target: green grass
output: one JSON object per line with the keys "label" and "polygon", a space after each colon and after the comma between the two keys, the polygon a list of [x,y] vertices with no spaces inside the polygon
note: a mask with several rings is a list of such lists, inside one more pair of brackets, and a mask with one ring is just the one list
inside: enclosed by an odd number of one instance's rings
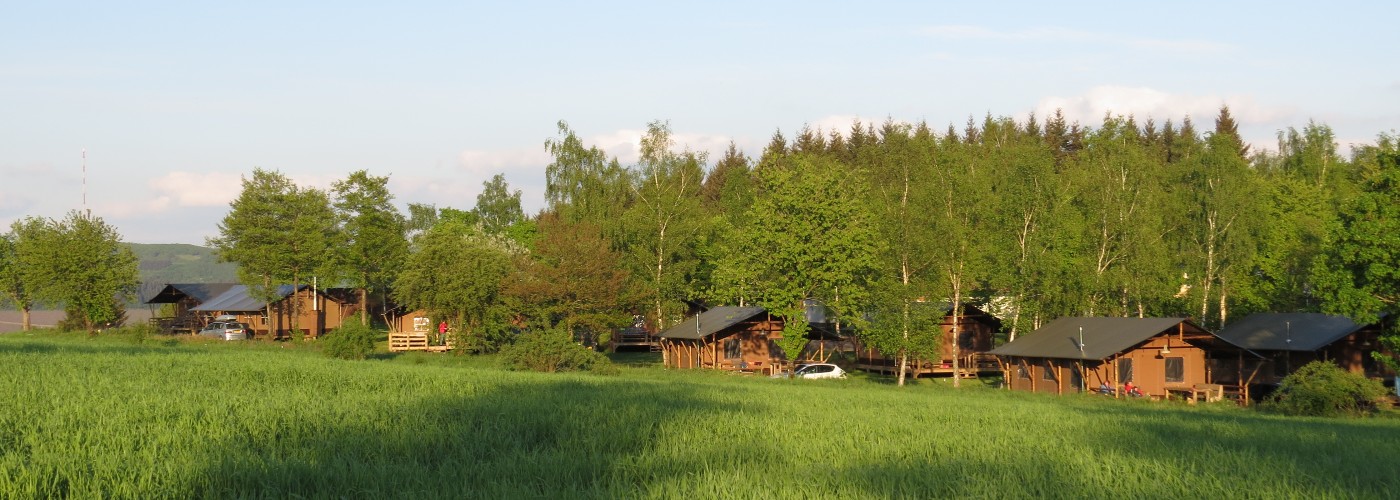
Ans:
{"label": "green grass", "polygon": [[1057,397],[996,390],[974,380],[958,391],[928,380],[900,389],[884,378],[859,376],[840,381],[794,381],[655,368],[653,354],[622,355],[620,376],[521,373],[500,370],[489,357],[411,354],[348,362],[323,357],[313,345],[205,342],[156,338],[140,343],[115,335],[99,338],[41,333],[0,335],[0,497],[441,497],[884,498],[985,497],[1389,497],[1400,490],[1400,419],[1390,417],[1347,420],[1288,418],[1214,404],[1201,407],[1090,397]]}

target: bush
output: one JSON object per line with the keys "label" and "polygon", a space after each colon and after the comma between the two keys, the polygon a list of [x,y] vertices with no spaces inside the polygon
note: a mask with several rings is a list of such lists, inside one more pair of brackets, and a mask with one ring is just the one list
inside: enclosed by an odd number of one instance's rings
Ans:
{"label": "bush", "polygon": [[1267,409],[1291,415],[1326,416],[1359,415],[1375,409],[1379,400],[1388,394],[1381,383],[1347,371],[1327,361],[1314,361],[1302,367],[1284,379],[1281,385],[1263,405]]}
{"label": "bush", "polygon": [[375,330],[356,321],[350,321],[341,327],[327,334],[323,341],[323,352],[328,356],[335,358],[361,360],[366,358],[374,349],[374,342],[377,334]]}
{"label": "bush", "polygon": [[501,356],[507,366],[513,369],[552,372],[574,370],[587,370],[604,373],[616,373],[616,368],[606,356],[574,342],[567,332],[560,330],[529,331],[521,335],[514,344],[508,345],[501,350]]}

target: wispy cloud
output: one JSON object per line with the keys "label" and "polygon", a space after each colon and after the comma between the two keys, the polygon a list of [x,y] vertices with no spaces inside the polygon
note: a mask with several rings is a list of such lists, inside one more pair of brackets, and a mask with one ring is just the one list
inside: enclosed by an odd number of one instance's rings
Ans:
{"label": "wispy cloud", "polygon": [[149,180],[147,184],[157,195],[157,199],[163,198],[167,200],[167,205],[151,204],[152,208],[164,208],[169,206],[190,207],[225,206],[238,197],[242,188],[240,175],[227,173],[201,173],[174,171]]}
{"label": "wispy cloud", "polygon": [[1104,85],[1091,88],[1083,94],[1075,96],[1053,96],[1042,99],[1036,106],[1035,110],[1038,116],[1045,117],[1060,109],[1067,119],[1094,126],[1106,115],[1132,115],[1140,119],[1153,118],[1159,121],[1170,119],[1179,121],[1182,117],[1189,116],[1198,121],[1215,117],[1222,105],[1230,105],[1231,112],[1241,124],[1260,124],[1273,123],[1292,116],[1296,113],[1290,108],[1264,105],[1250,95],[1199,95],[1175,94],[1147,87],[1139,87]]}
{"label": "wispy cloud", "polygon": [[1018,42],[1051,43],[1098,43],[1109,45],[1126,46],[1148,50],[1195,54],[1225,52],[1233,49],[1233,45],[1206,40],[1148,38],[1110,33],[1094,32],[1055,27],[1041,27],[1019,30],[997,30],[981,26],[965,25],[940,25],[922,28],[919,33],[926,36],[954,40],[988,40]]}

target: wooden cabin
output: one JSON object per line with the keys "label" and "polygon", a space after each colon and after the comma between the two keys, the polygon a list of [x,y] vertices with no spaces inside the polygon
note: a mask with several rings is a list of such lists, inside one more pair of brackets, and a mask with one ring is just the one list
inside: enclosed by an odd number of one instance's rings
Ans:
{"label": "wooden cabin", "polygon": [[417,309],[392,316],[389,320],[388,325],[390,332],[436,332],[436,326],[432,324],[431,318],[426,310],[422,309]]}
{"label": "wooden cabin", "polygon": [[[211,315],[236,315],[239,321],[248,324],[254,336],[272,334],[274,338],[291,337],[293,325],[305,335],[314,338],[340,327],[348,316],[354,312],[353,304],[347,304],[341,299],[313,288],[309,285],[302,285],[293,290],[292,285],[280,285],[275,293],[280,299],[270,304],[251,296],[248,287],[244,285],[235,285],[223,293],[196,307],[192,311]],[[276,332],[271,331],[274,327],[278,328]]]}
{"label": "wooden cabin", "polygon": [[1015,390],[1061,394],[1108,389],[1111,394],[1122,395],[1128,381],[1145,395],[1155,398],[1188,397],[1193,400],[1199,395],[1214,392],[1216,398],[1226,394],[1238,396],[1243,403],[1248,401],[1248,386],[1257,374],[1257,354],[1237,346],[1183,318],[1140,318],[1071,317],[1056,319],[1031,333],[990,351],[1001,360],[1006,387]]}
{"label": "wooden cabin", "polygon": [[178,284],[166,284],[158,289],[153,287],[153,292],[142,302],[152,305],[172,304],[172,314],[150,318],[151,324],[164,333],[171,334],[193,334],[207,325],[209,316],[192,310],[237,285],[236,283],[180,283]]}
{"label": "wooden cabin", "polygon": [[773,373],[786,361],[773,341],[782,337],[783,321],[759,307],[742,307],[722,306],[713,308],[690,318],[658,334],[665,367],[671,368],[701,368],[762,373]]}
{"label": "wooden cabin", "polygon": [[1220,337],[1263,356],[1263,366],[1255,383],[1275,385],[1298,368],[1313,361],[1326,360],[1334,363],[1346,370],[1372,378],[1383,378],[1395,375],[1388,367],[1374,359],[1371,353],[1381,349],[1379,338],[1383,329],[1383,324],[1359,325],[1347,317],[1313,313],[1257,313],[1233,322],[1219,332]]}
{"label": "wooden cabin", "polygon": [[[956,341],[958,345],[959,378],[977,377],[982,374],[995,374],[1001,372],[1001,367],[996,358],[987,353],[992,350],[995,335],[1002,327],[1000,320],[979,308],[971,305],[964,305],[962,317],[954,317],[952,307],[946,304],[939,306],[943,311],[939,327],[943,333],[941,345],[941,356],[937,359],[910,358],[905,372],[915,378],[922,375],[948,376],[953,374],[954,343],[953,328],[956,323],[959,331]],[[872,346],[858,345],[855,369],[890,374],[899,373],[898,356],[884,354]],[[923,308],[929,305],[919,304]]]}

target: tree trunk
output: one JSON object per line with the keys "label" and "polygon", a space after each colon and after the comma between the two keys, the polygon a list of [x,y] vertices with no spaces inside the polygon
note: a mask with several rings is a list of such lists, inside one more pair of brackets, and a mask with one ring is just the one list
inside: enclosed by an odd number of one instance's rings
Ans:
{"label": "tree trunk", "polygon": [[27,306],[22,307],[22,330],[27,332],[31,330],[32,326],[31,319],[31,307]]}
{"label": "tree trunk", "polygon": [[[367,286],[365,286],[360,288],[359,293],[360,305],[359,303],[361,320],[363,326],[368,326],[368,317]],[[367,284],[367,277],[364,282]]]}
{"label": "tree trunk", "polygon": [[907,349],[901,349],[898,357],[899,363],[897,379],[898,380],[897,385],[902,386],[905,384],[906,374],[906,369],[908,362],[908,353]]}
{"label": "tree trunk", "polygon": [[[276,340],[281,329],[282,311],[282,306],[281,301],[267,303],[266,311],[272,316],[272,320],[269,325],[270,330],[268,335],[274,340]],[[271,281],[270,276],[264,274],[264,290],[271,292]]]}
{"label": "tree trunk", "polygon": [[1223,284],[1221,285],[1219,299],[1219,327],[1224,329],[1227,319],[1227,296],[1226,289]]}
{"label": "tree trunk", "polygon": [[1206,255],[1206,265],[1205,272],[1202,278],[1202,303],[1199,317],[1203,327],[1207,317],[1210,298],[1211,286],[1214,279],[1215,269],[1216,219],[1214,213],[1207,216]]}
{"label": "tree trunk", "polygon": [[952,364],[952,372],[953,388],[960,388],[960,319],[962,310],[960,292],[961,294],[961,285],[960,280],[956,276],[953,281],[953,300],[952,351],[953,355]]}

